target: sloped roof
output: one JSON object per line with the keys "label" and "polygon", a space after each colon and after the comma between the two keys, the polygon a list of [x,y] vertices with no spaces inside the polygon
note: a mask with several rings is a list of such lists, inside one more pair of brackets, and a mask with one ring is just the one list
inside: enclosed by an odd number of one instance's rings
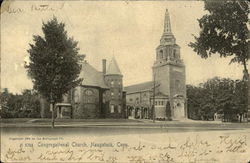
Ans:
{"label": "sloped roof", "polygon": [[[161,92],[157,92],[155,95],[155,98],[169,98],[169,96]],[[150,97],[153,98],[153,95]]]}
{"label": "sloped roof", "polygon": [[[138,84],[132,85],[125,87],[124,86],[124,90],[128,93],[127,94],[131,93],[140,92],[152,89],[154,87],[154,83],[153,81],[149,81],[147,82],[146,82]],[[156,86],[160,85],[156,82],[155,85]]]}
{"label": "sloped roof", "polygon": [[110,63],[106,73],[108,75],[122,75],[118,65],[115,58],[113,57]]}
{"label": "sloped roof", "polygon": [[108,88],[104,81],[103,73],[96,70],[95,68],[85,61],[85,62],[82,63],[82,69],[79,76],[81,78],[83,78],[82,85],[95,86],[103,88]]}

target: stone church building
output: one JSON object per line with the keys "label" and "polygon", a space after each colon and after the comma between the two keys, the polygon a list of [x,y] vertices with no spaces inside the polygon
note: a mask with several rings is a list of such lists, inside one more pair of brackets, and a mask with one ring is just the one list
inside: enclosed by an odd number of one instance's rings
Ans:
{"label": "stone church building", "polygon": [[107,69],[106,68],[106,61],[104,58],[102,61],[103,66],[102,72],[98,71],[85,60],[81,63],[82,69],[80,73],[79,77],[83,79],[82,83],[74,89],[64,98],[63,103],[58,104],[57,113],[57,118],[74,118],[78,119],[107,118],[125,118],[126,99],[126,95],[123,91],[123,76],[114,57],[113,57]]}
{"label": "stone church building", "polygon": [[152,119],[154,115],[156,119],[182,119],[187,117],[186,97],[185,66],[180,55],[180,47],[176,44],[176,40],[171,30],[170,15],[166,9],[163,34],[160,39],[160,43],[156,50],[156,59],[152,67],[152,81],[142,83],[128,86],[123,89],[123,76],[114,57],[106,70],[106,60],[102,60],[102,71],[97,70],[86,61],[82,61],[82,69],[79,77],[83,79],[82,84],[70,91],[68,95],[64,98],[63,103],[57,104],[57,118],[77,118],[81,119],[90,118],[131,118]]}
{"label": "stone church building", "polygon": [[[170,16],[167,9],[165,15],[164,28],[163,33],[160,39],[160,45],[156,49],[156,59],[152,67],[152,81],[142,83],[125,87],[126,94],[127,112],[129,118],[141,118],[152,119],[153,115],[158,119],[182,119],[187,117],[186,96],[185,70],[185,66],[181,58],[180,51],[180,47],[176,44],[176,40],[171,30]],[[155,110],[155,115],[152,111]],[[155,109],[151,109],[153,108],[154,105]]]}

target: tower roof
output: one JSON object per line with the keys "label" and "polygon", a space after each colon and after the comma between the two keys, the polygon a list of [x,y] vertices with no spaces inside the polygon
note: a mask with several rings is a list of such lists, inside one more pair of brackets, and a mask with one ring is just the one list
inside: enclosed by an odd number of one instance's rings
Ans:
{"label": "tower roof", "polygon": [[168,9],[166,9],[165,13],[164,28],[162,36],[160,42],[161,45],[171,45],[175,44],[175,38],[172,32],[171,27],[170,19],[170,15],[168,11]]}
{"label": "tower roof", "polygon": [[115,58],[113,57],[110,63],[106,73],[108,75],[122,75],[118,65]]}
{"label": "tower roof", "polygon": [[170,18],[169,13],[167,8],[165,14],[164,27],[164,33],[172,33],[171,28]]}

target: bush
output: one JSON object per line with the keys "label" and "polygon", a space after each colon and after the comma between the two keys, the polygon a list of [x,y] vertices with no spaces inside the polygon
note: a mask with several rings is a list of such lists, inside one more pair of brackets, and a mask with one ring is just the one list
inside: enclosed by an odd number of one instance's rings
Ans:
{"label": "bush", "polygon": [[6,109],[1,109],[0,112],[0,117],[3,118],[16,118],[18,114],[17,112],[13,111],[9,111]]}

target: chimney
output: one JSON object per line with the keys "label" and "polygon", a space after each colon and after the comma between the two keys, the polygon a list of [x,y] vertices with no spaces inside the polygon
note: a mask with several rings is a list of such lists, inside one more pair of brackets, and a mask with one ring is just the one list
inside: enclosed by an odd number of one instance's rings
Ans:
{"label": "chimney", "polygon": [[106,74],[106,59],[102,59],[102,64],[103,70],[103,74]]}
{"label": "chimney", "polygon": [[85,54],[80,54],[78,55],[79,61],[80,65],[81,64],[85,62],[87,60],[84,60],[86,56]]}

